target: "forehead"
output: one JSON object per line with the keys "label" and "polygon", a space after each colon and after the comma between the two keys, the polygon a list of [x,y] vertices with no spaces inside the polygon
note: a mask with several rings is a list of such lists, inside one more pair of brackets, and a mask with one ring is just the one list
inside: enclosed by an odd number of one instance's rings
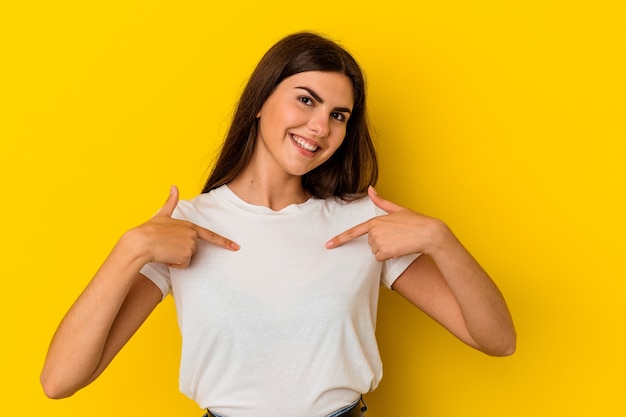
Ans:
{"label": "forehead", "polygon": [[352,82],[349,77],[341,73],[335,72],[309,71],[296,74],[289,77],[282,81],[277,88],[284,91],[295,90],[300,90],[303,86],[313,91],[325,102],[329,102],[333,106],[349,107],[351,108],[354,102],[354,91]]}

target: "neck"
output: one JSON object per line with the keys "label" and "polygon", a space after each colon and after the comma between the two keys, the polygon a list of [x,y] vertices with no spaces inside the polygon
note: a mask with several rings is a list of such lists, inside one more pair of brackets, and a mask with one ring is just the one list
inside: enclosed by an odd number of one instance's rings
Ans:
{"label": "neck", "polygon": [[285,176],[281,178],[276,178],[269,175],[264,175],[251,169],[246,169],[240,175],[227,185],[241,199],[251,204],[268,207],[277,211],[282,209],[292,204],[299,204],[305,202],[310,198],[310,194],[303,188],[300,176]]}

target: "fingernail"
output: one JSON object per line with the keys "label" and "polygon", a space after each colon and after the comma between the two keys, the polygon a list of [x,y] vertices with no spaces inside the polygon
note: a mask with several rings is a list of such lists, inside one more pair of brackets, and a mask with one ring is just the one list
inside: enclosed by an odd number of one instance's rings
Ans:
{"label": "fingernail", "polygon": [[240,248],[240,247],[237,243],[233,242],[231,242],[230,245],[230,247],[236,250],[239,250]]}
{"label": "fingernail", "polygon": [[330,249],[334,247],[335,245],[334,241],[332,240],[329,241],[325,244],[327,245],[325,245],[327,249]]}

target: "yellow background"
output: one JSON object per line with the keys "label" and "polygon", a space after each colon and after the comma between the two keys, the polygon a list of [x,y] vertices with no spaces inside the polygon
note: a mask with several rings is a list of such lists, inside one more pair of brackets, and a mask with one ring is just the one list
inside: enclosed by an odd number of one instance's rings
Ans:
{"label": "yellow background", "polygon": [[626,154],[625,12],[621,1],[510,0],[369,2],[358,0],[302,2],[121,1],[21,1],[4,1],[0,7],[0,91],[2,278],[0,365],[2,415],[89,416],[201,416],[201,410],[177,391],[178,335],[171,299],[165,302],[98,381],[69,400],[46,400],[37,380],[48,343],[58,322],[122,232],[151,216],[165,200],[170,184],[178,184],[187,199],[197,193],[228,123],[235,100],[254,65],[269,46],[285,34],[304,29],[320,31],[343,43],[360,61],[368,76],[371,115],[383,170],[378,192],[395,202],[446,220],[497,281],[509,302],[519,333],[518,352],[511,358],[490,358],[463,346],[392,292],[382,294],[378,330],[386,375],[378,391],[367,396],[371,417],[408,416],[626,416],[624,265]]}

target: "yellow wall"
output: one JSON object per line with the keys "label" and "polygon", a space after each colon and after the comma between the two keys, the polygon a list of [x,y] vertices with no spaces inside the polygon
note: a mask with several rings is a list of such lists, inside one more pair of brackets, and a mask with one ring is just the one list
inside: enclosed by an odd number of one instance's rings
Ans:
{"label": "yellow wall", "polygon": [[2,282],[0,367],[2,415],[91,416],[200,416],[197,406],[177,391],[178,334],[171,300],[164,303],[100,380],[69,400],[46,400],[38,384],[38,375],[50,337],[59,320],[123,231],[149,217],[164,202],[170,183],[178,183],[185,198],[196,194],[227,124],[238,92],[260,55],[281,36],[300,29],[319,30],[344,43],[364,65],[370,85],[371,114],[382,159],[380,193],[397,202],[446,220],[495,278],[508,299],[519,333],[518,352],[511,358],[492,359],[465,347],[389,291],[382,296],[378,330],[386,374],[378,391],[368,396],[372,416],[625,416],[624,301],[626,286],[623,264],[626,203],[625,13],[621,1],[511,0],[456,0],[404,2],[365,5],[362,0],[295,2],[127,1],[4,1],[0,7],[0,120],[2,191]]}

